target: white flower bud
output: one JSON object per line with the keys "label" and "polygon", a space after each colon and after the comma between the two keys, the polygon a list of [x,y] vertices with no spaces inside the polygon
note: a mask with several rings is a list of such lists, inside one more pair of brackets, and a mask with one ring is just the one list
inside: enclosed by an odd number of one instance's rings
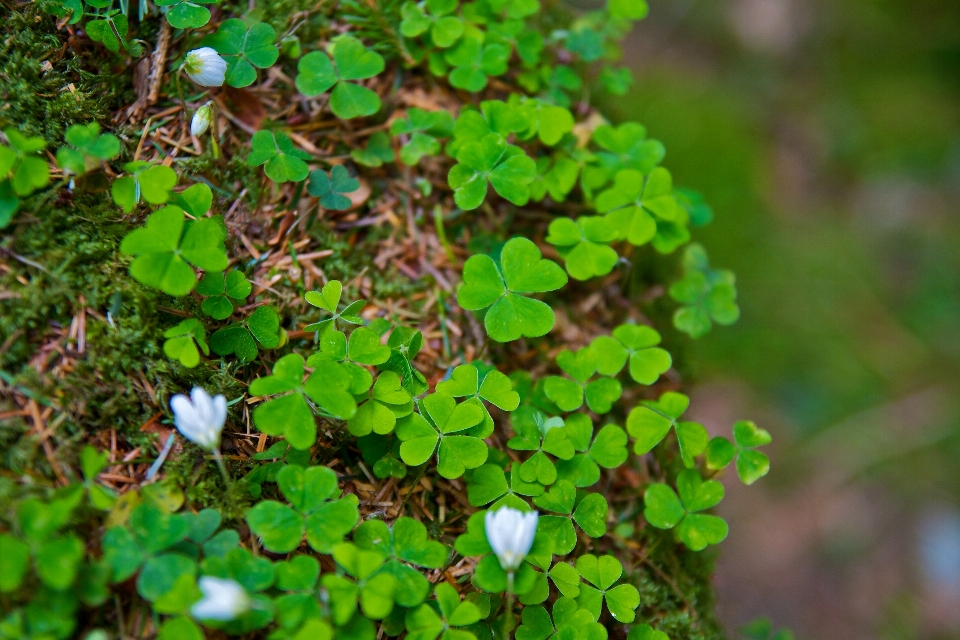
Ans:
{"label": "white flower bud", "polygon": [[509,507],[503,507],[495,512],[489,510],[485,515],[485,531],[489,543],[500,562],[501,566],[505,571],[512,572],[516,571],[531,548],[537,528],[538,513],[534,511],[525,513]]}
{"label": "white flower bud", "polygon": [[211,102],[208,102],[195,111],[191,123],[191,134],[198,137],[204,134],[208,129],[212,120],[212,113]]}
{"label": "white flower bud", "polygon": [[203,47],[191,51],[186,55],[182,67],[189,77],[196,83],[202,86],[223,86],[228,63],[211,47]]}
{"label": "white flower bud", "polygon": [[199,446],[209,451],[213,451],[219,447],[222,431],[226,418],[226,399],[222,394],[212,398],[206,391],[199,387],[193,387],[190,398],[180,394],[174,396],[170,401],[170,405],[173,412],[175,425],[182,435]]}
{"label": "white flower bud", "polygon": [[201,576],[198,581],[198,585],[202,593],[203,597],[191,607],[191,613],[196,619],[226,621],[234,619],[242,614],[250,608],[250,599],[243,587],[237,581],[209,576]]}

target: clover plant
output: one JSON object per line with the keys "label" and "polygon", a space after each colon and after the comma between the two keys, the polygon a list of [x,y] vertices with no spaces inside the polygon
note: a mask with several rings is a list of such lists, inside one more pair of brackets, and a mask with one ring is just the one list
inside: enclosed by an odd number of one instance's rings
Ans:
{"label": "clover plant", "polygon": [[393,162],[395,158],[394,152],[390,142],[390,136],[385,132],[381,131],[377,131],[370,136],[365,147],[351,150],[351,155],[352,159],[362,165],[370,167],[379,167],[386,163]]}
{"label": "clover plant", "polygon": [[201,308],[205,314],[216,320],[224,320],[234,313],[234,305],[241,305],[252,291],[252,286],[243,273],[235,269],[226,273],[208,272],[197,282],[196,291],[200,295],[208,297],[203,301]]}
{"label": "clover plant", "polygon": [[682,305],[674,314],[673,321],[676,328],[695,338],[701,337],[709,332],[713,322],[722,325],[730,325],[739,318],[740,311],[736,301],[737,294],[734,274],[727,270],[717,270],[710,267],[706,253],[701,245],[691,244],[685,251],[683,260],[684,270],[684,277],[670,286],[670,296]]}
{"label": "clover plant", "polygon": [[631,410],[626,423],[628,433],[635,438],[634,450],[638,455],[648,452],[665,438],[672,428],[675,431],[683,461],[688,468],[693,466],[695,457],[704,452],[707,446],[709,437],[705,428],[698,423],[690,421],[679,421],[680,416],[685,412],[689,405],[689,398],[683,394],[675,392],[666,392],[656,401],[643,401],[641,405]]}
{"label": "clover plant", "polygon": [[280,327],[280,320],[276,310],[269,306],[259,306],[248,317],[219,329],[210,336],[209,344],[211,349],[218,355],[224,356],[234,354],[242,362],[249,362],[256,358],[260,348],[271,349],[278,347],[284,339],[285,333]]}
{"label": "clover plant", "polygon": [[766,430],[758,428],[753,421],[739,421],[733,425],[734,442],[722,436],[716,436],[709,441],[706,452],[706,462],[709,469],[719,470],[724,468],[736,459],[736,467],[738,475],[746,485],[752,484],[764,476],[769,472],[770,460],[765,454],[755,448],[772,443],[772,438]]}
{"label": "clover plant", "polygon": [[249,166],[259,166],[264,165],[264,171],[268,178],[278,183],[290,181],[298,182],[304,180],[309,172],[308,165],[303,161],[310,159],[310,155],[294,146],[293,142],[287,134],[281,131],[272,131],[262,130],[254,134],[251,140],[252,149],[246,161]]}
{"label": "clover plant", "polygon": [[405,136],[406,140],[400,150],[400,160],[409,167],[417,164],[423,156],[432,156],[438,154],[441,148],[438,138],[449,137],[452,133],[454,126],[453,118],[448,111],[435,111],[431,112],[416,108],[411,108],[405,117],[394,120],[390,128],[390,134],[394,136]]}
{"label": "clover plant", "polygon": [[429,33],[431,43],[440,48],[448,48],[457,42],[463,34],[465,28],[464,21],[456,15],[452,15],[456,10],[459,4],[458,0],[427,0],[423,2],[406,1],[401,7],[402,20],[400,27],[401,34],[408,38],[413,38],[425,33]]}
{"label": "clover plant", "polygon": [[629,361],[628,369],[632,379],[640,384],[651,385],[672,366],[672,358],[666,350],[657,346],[661,341],[661,335],[654,329],[646,325],[624,324],[614,329],[611,336],[599,336],[591,342],[590,347],[597,355],[598,361],[597,371],[602,375],[616,376]]}
{"label": "clover plant", "polygon": [[360,186],[359,182],[350,176],[346,168],[341,165],[335,165],[329,174],[320,169],[316,169],[310,172],[307,190],[309,194],[319,199],[320,205],[327,209],[334,210],[344,210],[349,209],[352,203],[349,197],[344,194],[356,191]]}
{"label": "clover plant", "polygon": [[723,485],[715,480],[704,481],[696,470],[688,469],[681,472],[677,479],[677,488],[679,495],[668,485],[660,483],[651,484],[644,493],[644,517],[652,526],[663,529],[671,529],[677,526],[677,535],[686,546],[695,551],[699,551],[711,544],[717,544],[727,537],[728,525],[721,517],[699,513],[714,506],[722,500],[724,493]]}
{"label": "clover plant", "polygon": [[163,349],[168,358],[179,361],[182,365],[188,368],[195,368],[200,363],[200,350],[208,356],[210,351],[206,339],[206,330],[202,323],[195,318],[187,318],[176,325],[166,330],[162,336],[166,339],[163,345]]}
{"label": "clover plant", "polygon": [[[265,22],[254,22],[248,23],[243,20],[232,18],[222,21],[216,32],[205,37],[202,41],[202,45],[211,47],[226,59],[228,65],[225,80],[228,85],[239,88],[250,86],[257,78],[257,69],[270,68],[279,58],[279,49],[274,43],[276,39],[275,29]],[[181,0],[176,7],[191,5],[188,1]],[[206,12],[201,6],[196,8]],[[169,19],[173,11],[167,14]],[[205,0],[209,2],[216,0]]]}
{"label": "clover plant", "polygon": [[381,109],[381,100],[374,91],[353,81],[371,78],[381,73],[385,64],[382,56],[374,51],[367,49],[361,41],[351,36],[341,36],[332,42],[327,53],[317,51],[306,54],[298,62],[297,88],[306,96],[317,96],[333,88],[329,98],[330,108],[337,117],[347,119],[372,115]]}
{"label": "clover plant", "polygon": [[47,146],[41,137],[26,137],[13,128],[7,128],[3,132],[11,146],[0,145],[0,228],[5,227],[17,209],[21,199],[46,186],[50,181],[48,163],[34,155]]}
{"label": "clover plant", "polygon": [[[100,127],[98,123],[92,122],[86,125],[75,124],[68,128],[65,135],[66,145],[60,148],[56,154],[57,162],[64,171],[77,175],[81,175],[99,165],[99,161],[111,160],[120,154],[120,140],[112,134],[100,134]],[[0,174],[4,173],[0,165]]]}
{"label": "clover plant", "polygon": [[449,186],[454,189],[455,202],[463,209],[475,209],[485,200],[488,182],[499,195],[517,205],[525,205],[529,199],[529,184],[534,180],[536,173],[535,163],[518,147],[507,144],[503,136],[492,133],[479,140],[468,142],[461,147],[456,155],[458,163],[452,167],[448,176]]}

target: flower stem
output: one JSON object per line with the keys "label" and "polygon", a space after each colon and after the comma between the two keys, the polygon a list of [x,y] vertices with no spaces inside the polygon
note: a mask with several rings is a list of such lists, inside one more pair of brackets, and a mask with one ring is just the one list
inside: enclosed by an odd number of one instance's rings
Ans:
{"label": "flower stem", "polygon": [[515,573],[512,571],[508,571],[508,581],[506,605],[503,620],[503,638],[509,638],[513,630],[515,621],[513,616],[514,592],[514,581]]}

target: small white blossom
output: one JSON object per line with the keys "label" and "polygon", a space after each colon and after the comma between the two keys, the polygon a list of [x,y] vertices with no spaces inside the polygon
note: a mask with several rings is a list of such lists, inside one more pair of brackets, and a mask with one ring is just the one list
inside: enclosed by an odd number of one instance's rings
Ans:
{"label": "small white blossom", "polygon": [[202,593],[203,597],[191,607],[191,614],[196,618],[202,620],[213,620],[228,621],[238,617],[250,608],[250,599],[243,587],[237,581],[209,576],[201,576],[198,581],[198,585]]}
{"label": "small white blossom", "polygon": [[180,394],[174,396],[170,401],[170,405],[173,412],[175,425],[182,435],[199,446],[209,451],[213,451],[219,447],[222,431],[226,418],[226,399],[222,394],[212,398],[206,391],[199,387],[193,387],[190,398]]}
{"label": "small white blossom", "polygon": [[206,46],[192,51],[186,54],[182,68],[193,81],[202,86],[223,86],[228,63],[212,48]]}
{"label": "small white blossom", "polygon": [[198,137],[204,134],[208,129],[212,120],[212,110],[210,101],[196,110],[191,121],[191,134]]}
{"label": "small white blossom", "polygon": [[509,507],[503,507],[496,511],[488,511],[485,516],[485,528],[488,541],[498,558],[503,569],[509,572],[516,571],[531,548],[537,527],[538,513],[534,511],[525,513]]}

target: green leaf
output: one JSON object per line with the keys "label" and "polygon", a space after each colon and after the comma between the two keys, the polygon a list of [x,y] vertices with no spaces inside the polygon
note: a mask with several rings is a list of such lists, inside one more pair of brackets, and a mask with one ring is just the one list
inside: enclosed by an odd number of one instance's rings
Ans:
{"label": "green leaf", "polygon": [[449,479],[459,478],[468,469],[473,469],[481,466],[486,461],[488,453],[487,445],[481,440],[472,436],[445,436],[440,443],[438,455],[438,473],[443,477]]}
{"label": "green leaf", "polygon": [[267,176],[275,182],[280,183],[289,181],[298,182],[303,180],[307,177],[309,169],[304,160],[311,158],[308,154],[296,148],[288,135],[281,131],[272,131],[262,130],[256,132],[251,139],[252,149],[246,160],[247,165],[251,167],[265,165],[264,169]]}
{"label": "green leaf", "polygon": [[722,436],[716,436],[709,441],[706,451],[706,463],[708,468],[714,470],[720,470],[726,468],[734,459],[738,452],[738,448],[726,438]]}
{"label": "green leaf", "polygon": [[342,165],[335,165],[329,175],[322,170],[316,169],[311,172],[307,190],[309,194],[319,198],[320,203],[324,208],[332,210],[348,210],[352,204],[350,198],[342,194],[356,191],[360,187],[360,183],[350,176],[346,168]]}
{"label": "green leaf", "polygon": [[358,163],[365,166],[374,167],[379,167],[388,162],[393,162],[395,158],[389,135],[385,132],[381,131],[377,131],[368,138],[366,147],[362,149],[353,149],[350,156]]}
{"label": "green leaf", "polygon": [[712,544],[717,544],[723,541],[728,533],[728,525],[723,519],[716,516],[700,514],[688,514],[678,527],[677,533],[686,546],[694,551],[700,551]]}
{"label": "green leaf", "polygon": [[257,345],[267,348],[279,347],[280,339],[279,317],[274,309],[268,306],[262,306],[256,308],[244,322],[231,324],[216,331],[210,338],[210,347],[216,353],[222,356],[234,353],[242,363],[251,361],[256,357],[258,352]]}
{"label": "green leaf", "polygon": [[185,575],[188,580],[196,574],[197,568],[196,563],[188,557],[175,553],[167,553],[147,560],[136,581],[138,593],[147,600],[153,602],[172,591],[176,587],[182,587],[183,583],[177,583]]}
{"label": "green leaf", "polygon": [[[98,123],[92,122],[86,125],[76,124],[67,129],[65,138],[68,145],[58,150],[57,155],[57,162],[65,172],[80,175],[98,166],[97,161],[112,159],[119,155],[120,149],[119,139],[111,134],[100,134],[100,127]],[[4,162],[0,159],[0,175],[6,174],[9,169],[5,169]]]}
{"label": "green leaf", "polygon": [[304,521],[302,517],[289,507],[275,501],[268,500],[257,503],[245,516],[252,532],[260,537],[261,544],[269,551],[276,553],[287,553],[297,548],[301,543],[304,532]]}
{"label": "green leaf", "polygon": [[645,509],[644,516],[652,526],[663,529],[669,529],[675,527],[684,517],[686,512],[680,500],[672,489],[664,484],[654,483],[647,488],[644,494]]}
{"label": "green leaf", "polygon": [[574,519],[584,532],[591,537],[598,538],[603,537],[606,533],[606,519],[608,507],[606,500],[601,494],[595,493],[591,493],[584,498],[577,507],[573,515]]}
{"label": "green leaf", "polygon": [[739,476],[744,484],[751,485],[769,472],[770,464],[769,458],[762,452],[751,450],[742,450],[737,457],[736,467]]}
{"label": "green leaf", "polygon": [[199,362],[199,355],[198,346],[205,355],[209,355],[209,348],[206,342],[206,332],[201,322],[194,318],[188,318],[167,330],[163,334],[166,339],[163,346],[164,352],[169,358],[179,360],[185,367],[190,368],[196,367]]}
{"label": "green leaf", "polygon": [[225,81],[228,85],[239,88],[248,86],[256,80],[256,68],[268,68],[276,62],[279,56],[279,48],[275,45],[276,33],[271,25],[261,22],[254,22],[248,26],[244,21],[236,18],[230,18],[221,23],[216,33],[206,36],[200,44],[214,48],[228,63]]}
{"label": "green leaf", "polygon": [[302,57],[298,65],[297,87],[304,95],[313,96],[323,93],[333,87],[330,99],[330,107],[336,116],[345,119],[372,115],[380,109],[381,101],[375,92],[362,86],[346,81],[370,78],[382,72],[384,68],[384,60],[378,53],[366,49],[359,40],[351,36],[339,36],[330,46],[332,58],[323,52],[312,52]]}
{"label": "green leaf", "polygon": [[0,555],[4,560],[0,567],[0,593],[8,593],[16,590],[21,585],[28,566],[30,554],[28,544],[8,534],[0,534]]}
{"label": "green leaf", "polygon": [[197,29],[207,24],[211,16],[210,11],[198,4],[206,4],[217,0],[157,0],[156,5],[162,7],[167,7],[166,16],[171,26],[177,29]]}
{"label": "green leaf", "polygon": [[626,640],[670,640],[666,633],[661,631],[655,630],[648,624],[642,624],[631,627]]}
{"label": "green leaf", "polygon": [[551,223],[546,241],[557,246],[561,255],[565,260],[568,273],[576,280],[586,280],[590,278],[609,274],[619,259],[618,253],[607,244],[617,238],[616,230],[610,226],[605,218],[593,216],[580,217],[576,222],[568,218],[556,218]]}
{"label": "green leaf", "polygon": [[618,467],[626,461],[628,454],[626,447],[627,443],[627,435],[625,431],[616,425],[608,424],[598,432],[589,450],[589,455],[596,463],[605,468],[612,469]]}

